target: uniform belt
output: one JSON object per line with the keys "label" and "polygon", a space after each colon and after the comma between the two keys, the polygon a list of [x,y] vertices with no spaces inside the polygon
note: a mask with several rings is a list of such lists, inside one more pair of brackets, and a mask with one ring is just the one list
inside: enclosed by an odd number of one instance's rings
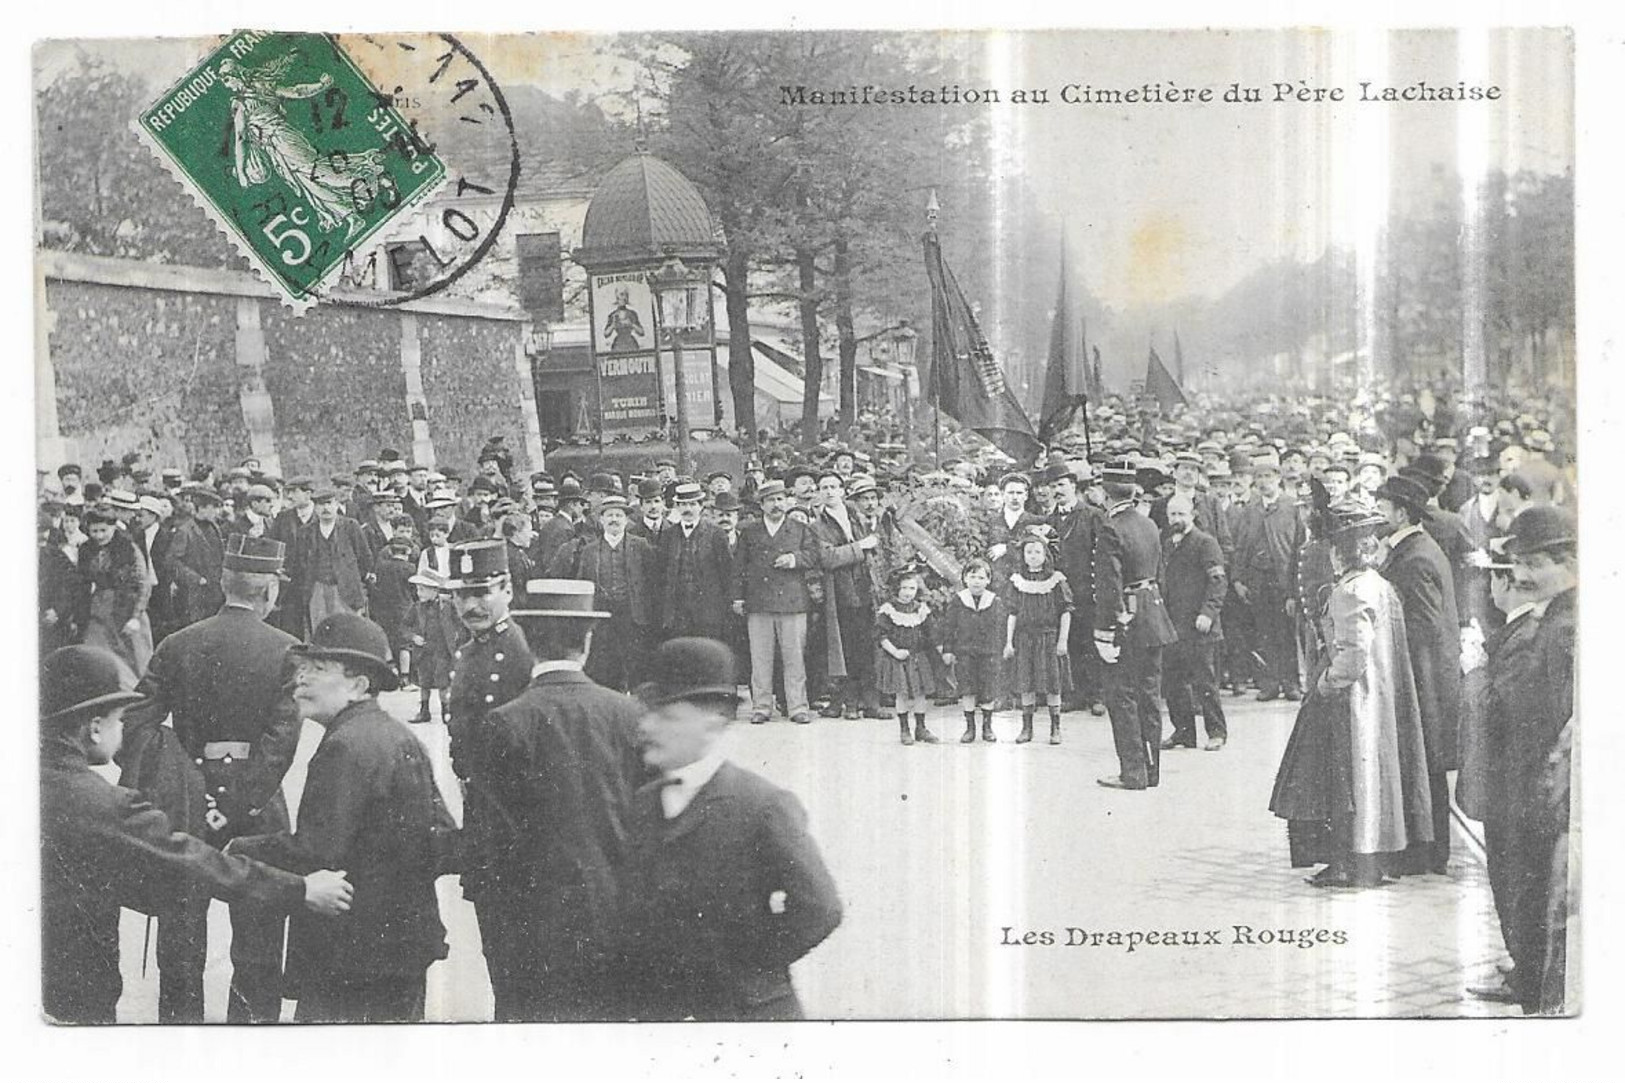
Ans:
{"label": "uniform belt", "polygon": [[1129,583],[1124,586],[1124,590],[1129,591],[1139,590],[1158,586],[1158,581],[1154,578],[1148,578]]}
{"label": "uniform belt", "polygon": [[234,759],[248,759],[252,753],[253,747],[252,742],[230,741],[205,742],[202,755],[207,760]]}

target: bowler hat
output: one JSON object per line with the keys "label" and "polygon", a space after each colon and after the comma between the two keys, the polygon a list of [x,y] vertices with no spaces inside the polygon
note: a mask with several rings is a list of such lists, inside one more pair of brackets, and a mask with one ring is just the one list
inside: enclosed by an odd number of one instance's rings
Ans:
{"label": "bowler hat", "polygon": [[658,648],[651,664],[653,679],[636,688],[636,695],[650,708],[680,701],[715,701],[738,702],[733,653],[726,645],[716,640],[702,637],[677,637],[667,641]]}
{"label": "bowler hat", "polygon": [[587,492],[602,494],[618,494],[622,490],[618,479],[612,473],[600,472],[590,475],[587,487]]}
{"label": "bowler hat", "polygon": [[1037,475],[1037,483],[1041,485],[1048,485],[1070,476],[1070,472],[1063,461],[1049,463]]}
{"label": "bowler hat", "polygon": [[1427,487],[1420,479],[1404,474],[1394,474],[1384,479],[1383,483],[1375,490],[1375,496],[1388,499],[1394,503],[1416,511],[1424,510],[1430,497]]}
{"label": "bowler hat", "polygon": [[1510,556],[1522,556],[1557,548],[1571,547],[1577,543],[1574,519],[1563,509],[1553,505],[1532,505],[1525,508],[1514,517],[1509,526],[1510,533],[1505,545],[1505,553]]}
{"label": "bowler hat", "polygon": [[264,574],[276,574],[282,571],[285,553],[285,543],[274,539],[263,537],[251,537],[235,533],[227,537],[224,550],[223,570]]}
{"label": "bowler hat", "polygon": [[446,585],[451,590],[475,589],[482,590],[494,581],[509,573],[507,543],[500,539],[482,539],[455,544],[450,547],[451,577]]}
{"label": "bowler hat", "polygon": [[483,474],[474,478],[468,487],[469,494],[473,494],[483,492],[496,493],[500,491],[496,483]]}
{"label": "bowler hat", "polygon": [[595,608],[595,585],[592,580],[574,579],[532,579],[525,584],[525,595],[530,608],[512,611],[509,615],[515,618],[577,618],[606,619],[612,614]]}
{"label": "bowler hat", "polygon": [[46,656],[41,666],[40,699],[41,723],[63,722],[93,712],[104,712],[144,700],[144,696],[133,691],[136,677],[115,654],[103,648],[84,645],[61,647]]}
{"label": "bowler hat", "polygon": [[736,512],[740,510],[740,499],[736,494],[730,491],[724,491],[715,497],[713,503],[714,509],[719,512]]}
{"label": "bowler hat", "polygon": [[337,660],[364,670],[371,678],[373,692],[389,691],[398,687],[398,679],[390,664],[390,650],[388,637],[383,628],[367,618],[354,613],[337,613],[327,617],[313,630],[309,642],[296,644],[288,649],[290,654],[315,660]]}

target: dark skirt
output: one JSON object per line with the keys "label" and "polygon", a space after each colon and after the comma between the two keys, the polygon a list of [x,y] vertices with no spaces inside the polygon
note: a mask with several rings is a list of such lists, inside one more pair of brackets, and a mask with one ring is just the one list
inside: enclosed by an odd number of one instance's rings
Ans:
{"label": "dark skirt", "polygon": [[927,697],[933,694],[936,684],[928,654],[923,650],[912,650],[907,659],[900,661],[881,648],[877,653],[876,664],[876,691],[882,695],[901,695],[908,698]]}
{"label": "dark skirt", "polygon": [[1009,687],[1012,694],[1019,695],[1028,693],[1055,694],[1070,692],[1072,688],[1070,664],[1062,665],[1063,658],[1055,653],[1058,629],[1038,629],[1031,631],[1017,633],[1014,643],[1016,653],[1009,666]]}
{"label": "dark skirt", "polygon": [[1329,696],[1313,690],[1302,701],[1274,783],[1268,808],[1277,816],[1287,820],[1291,865],[1298,867],[1328,862],[1334,857],[1333,823],[1347,818],[1353,811],[1349,725],[1349,700],[1346,692]]}

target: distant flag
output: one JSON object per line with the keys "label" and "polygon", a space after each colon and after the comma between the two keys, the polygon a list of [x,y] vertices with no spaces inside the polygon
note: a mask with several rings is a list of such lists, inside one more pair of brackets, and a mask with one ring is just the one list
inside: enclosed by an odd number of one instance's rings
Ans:
{"label": "distant flag", "polygon": [[1092,350],[1092,380],[1091,395],[1097,402],[1104,397],[1104,390],[1100,352],[1097,345]]}
{"label": "distant flag", "polygon": [[1185,365],[1178,333],[1176,328],[1174,335],[1175,367],[1175,374],[1178,384],[1182,387],[1186,381],[1186,374]]}
{"label": "distant flag", "polygon": [[1164,413],[1170,413],[1175,405],[1187,405],[1187,400],[1179,384],[1169,373],[1153,346],[1150,350],[1144,388],[1145,396],[1156,400]]}
{"label": "distant flag", "polygon": [[1069,338],[1070,322],[1065,256],[1063,245],[1057,306],[1052,321],[1047,367],[1038,434],[1039,441],[1047,445],[1053,443],[1060,432],[1067,428],[1083,401],[1083,395],[1074,395],[1070,388],[1070,373],[1072,366],[1072,352]]}
{"label": "distant flag", "polygon": [[1042,448],[1032,424],[1009,387],[961,289],[943,260],[934,228],[923,239],[926,268],[932,292],[933,344],[928,396],[937,408],[986,438],[1006,454],[1024,464],[1032,463]]}

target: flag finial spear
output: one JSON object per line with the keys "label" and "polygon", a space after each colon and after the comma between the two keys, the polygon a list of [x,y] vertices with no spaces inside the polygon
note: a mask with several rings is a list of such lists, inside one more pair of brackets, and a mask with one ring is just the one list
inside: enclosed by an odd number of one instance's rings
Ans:
{"label": "flag finial spear", "polygon": [[933,186],[929,191],[929,195],[926,207],[926,215],[928,230],[935,233],[941,209],[936,190]]}

